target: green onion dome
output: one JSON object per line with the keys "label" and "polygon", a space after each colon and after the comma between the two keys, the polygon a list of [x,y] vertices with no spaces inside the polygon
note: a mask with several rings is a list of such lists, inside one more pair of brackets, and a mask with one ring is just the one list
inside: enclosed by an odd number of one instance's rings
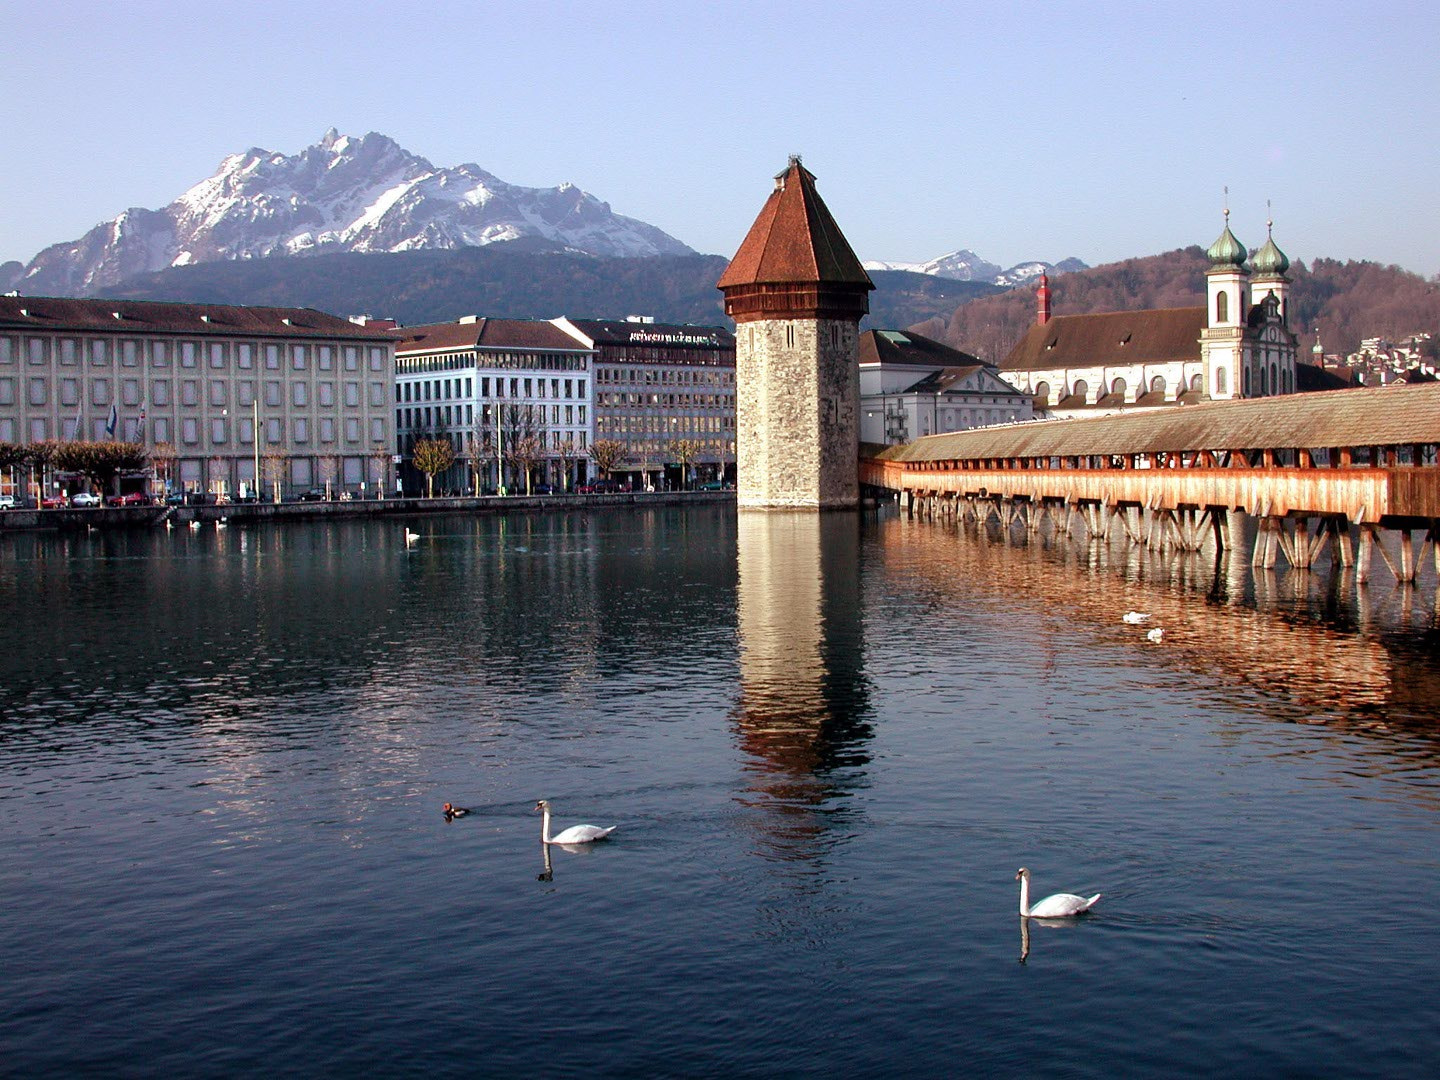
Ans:
{"label": "green onion dome", "polygon": [[1247,253],[1245,246],[1238,241],[1229,228],[1227,209],[1225,227],[1221,235],[1207,250],[1206,255],[1214,267],[1238,267],[1243,265]]}
{"label": "green onion dome", "polygon": [[1258,275],[1278,277],[1284,275],[1290,266],[1290,261],[1274,242],[1272,237],[1267,234],[1267,240],[1263,247],[1256,253],[1251,262],[1253,272]]}

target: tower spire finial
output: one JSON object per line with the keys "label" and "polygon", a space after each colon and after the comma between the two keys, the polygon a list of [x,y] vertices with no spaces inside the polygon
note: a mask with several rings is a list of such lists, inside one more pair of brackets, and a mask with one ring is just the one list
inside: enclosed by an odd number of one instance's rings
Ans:
{"label": "tower spire finial", "polygon": [[1273,230],[1273,216],[1271,204],[1271,200],[1267,198],[1267,238],[1270,238]]}
{"label": "tower spire finial", "polygon": [[1228,227],[1228,221],[1230,214],[1230,209],[1228,203],[1228,185],[1223,186],[1223,214],[1225,223]]}

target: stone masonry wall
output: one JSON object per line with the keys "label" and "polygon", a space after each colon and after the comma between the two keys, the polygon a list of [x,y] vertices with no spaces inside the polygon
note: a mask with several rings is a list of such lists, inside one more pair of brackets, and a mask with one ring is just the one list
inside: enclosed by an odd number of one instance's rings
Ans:
{"label": "stone masonry wall", "polygon": [[852,508],[858,504],[857,466],[859,422],[858,323],[842,319],[776,319],[742,323],[737,329],[737,502],[741,508]]}

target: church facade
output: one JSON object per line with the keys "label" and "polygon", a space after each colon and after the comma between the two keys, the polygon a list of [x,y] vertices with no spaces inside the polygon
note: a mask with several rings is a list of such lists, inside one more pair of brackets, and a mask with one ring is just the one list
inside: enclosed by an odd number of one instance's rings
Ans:
{"label": "church facade", "polygon": [[1037,416],[1066,417],[1183,405],[1204,401],[1262,397],[1296,392],[1309,368],[1297,364],[1298,339],[1289,326],[1290,262],[1271,237],[1247,262],[1247,250],[1229,229],[1227,209],[1225,228],[1206,253],[1211,265],[1206,272],[1206,306],[1052,317],[1048,279],[1042,276],[1036,322],[1000,365],[1002,378],[1032,396]]}

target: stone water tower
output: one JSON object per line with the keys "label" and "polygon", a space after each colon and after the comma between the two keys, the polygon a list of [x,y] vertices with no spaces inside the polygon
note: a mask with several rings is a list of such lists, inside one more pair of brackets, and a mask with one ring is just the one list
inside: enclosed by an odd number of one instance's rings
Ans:
{"label": "stone water tower", "polygon": [[858,506],[859,387],[857,346],[859,320],[868,312],[868,292],[875,287],[815,189],[815,177],[793,156],[785,172],[776,177],[774,190],[718,284],[724,295],[726,314],[736,321],[737,499],[740,508],[789,509],[849,509]]}

